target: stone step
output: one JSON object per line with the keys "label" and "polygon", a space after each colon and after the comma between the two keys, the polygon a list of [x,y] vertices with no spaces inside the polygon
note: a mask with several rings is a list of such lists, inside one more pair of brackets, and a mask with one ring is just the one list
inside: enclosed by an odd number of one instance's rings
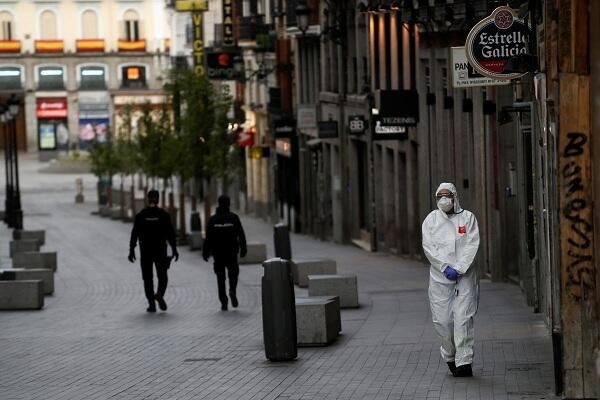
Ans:
{"label": "stone step", "polygon": [[299,346],[324,346],[329,344],[335,340],[341,330],[341,322],[339,298],[328,296],[322,297],[296,298],[295,302],[297,337],[297,342]]}
{"label": "stone step", "polygon": [[267,258],[267,251],[265,243],[247,243],[247,255],[243,258],[239,257],[239,264],[262,264]]}
{"label": "stone step", "polygon": [[52,270],[48,269],[32,269],[14,268],[12,269],[0,269],[0,281],[15,281],[30,280],[42,280],[43,284],[43,290],[44,294],[52,294],[54,291],[54,274]]}
{"label": "stone step", "polygon": [[341,308],[354,308],[359,307],[357,281],[357,275],[335,275],[327,274],[325,275],[308,275],[308,292],[309,296],[339,296]]}
{"label": "stone step", "polygon": [[316,258],[312,259],[306,258],[298,258],[292,261],[292,272],[294,279],[294,283],[300,287],[308,287],[308,275],[336,274],[337,270],[337,265],[336,260],[324,258]]}
{"label": "stone step", "polygon": [[44,289],[42,280],[26,280],[4,281],[0,281],[0,310],[17,310],[40,309],[44,307]]}
{"label": "stone step", "polygon": [[49,269],[56,273],[57,267],[57,252],[24,252],[16,254],[13,258],[12,263],[13,268],[36,269]]}
{"label": "stone step", "polygon": [[24,230],[15,229],[13,232],[13,240],[32,239],[37,239],[40,245],[45,245],[45,230]]}
{"label": "stone step", "polygon": [[21,239],[19,240],[14,240],[10,242],[9,247],[9,252],[11,259],[16,254],[26,252],[39,252],[41,245],[37,239]]}

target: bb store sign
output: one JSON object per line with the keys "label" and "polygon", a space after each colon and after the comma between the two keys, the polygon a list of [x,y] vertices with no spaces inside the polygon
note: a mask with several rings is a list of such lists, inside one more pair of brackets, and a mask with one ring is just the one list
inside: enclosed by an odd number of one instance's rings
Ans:
{"label": "bb store sign", "polygon": [[528,53],[530,34],[530,30],[525,21],[518,17],[513,9],[503,6],[495,9],[492,14],[476,24],[468,34],[465,46],[468,61],[476,71],[485,76],[497,79],[517,79],[526,73],[507,73],[503,72],[504,67],[510,58]]}

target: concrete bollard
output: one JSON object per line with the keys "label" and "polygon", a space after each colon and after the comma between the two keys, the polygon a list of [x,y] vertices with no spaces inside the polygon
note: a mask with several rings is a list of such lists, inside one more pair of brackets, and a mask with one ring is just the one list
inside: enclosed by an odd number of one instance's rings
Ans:
{"label": "concrete bollard", "polygon": [[44,304],[43,283],[41,280],[21,280],[19,281],[0,281],[0,310],[16,310],[39,309],[43,308]]}
{"label": "concrete bollard", "polygon": [[338,296],[340,300],[340,304],[341,308],[354,308],[359,306],[358,298],[357,279],[356,275],[308,275],[308,293],[310,297],[319,296]]}
{"label": "concrete bollard", "polygon": [[336,274],[337,270],[337,265],[335,260],[322,258],[317,258],[313,259],[297,259],[292,262],[292,271],[294,278],[294,283],[301,287],[308,287],[308,276],[311,275]]}
{"label": "concrete bollard", "polygon": [[44,294],[52,294],[54,291],[54,274],[52,270],[48,269],[25,269],[20,268],[16,269],[0,269],[0,281],[6,281],[39,280],[43,281],[43,290]]}
{"label": "concrete bollard", "polygon": [[188,234],[188,238],[190,246],[190,250],[201,250],[203,246],[203,240],[202,233],[198,231],[192,231],[192,232]]}
{"label": "concrete bollard", "polygon": [[38,239],[24,239],[20,240],[14,240],[10,242],[9,246],[9,254],[11,258],[16,254],[26,252],[36,252],[40,250],[40,245]]}
{"label": "concrete bollard", "polygon": [[13,232],[13,240],[24,240],[35,239],[39,241],[40,245],[45,245],[45,230],[22,230],[14,229]]}
{"label": "concrete bollard", "polygon": [[120,219],[123,217],[121,213],[121,209],[120,206],[115,206],[117,207],[112,207],[110,210],[110,218],[114,220]]}
{"label": "concrete bollard", "polygon": [[275,257],[282,258],[288,260],[292,260],[292,254],[290,237],[289,233],[289,229],[287,225],[283,223],[279,223],[274,226],[274,239]]}
{"label": "concrete bollard", "polygon": [[267,258],[267,254],[266,245],[261,243],[247,243],[247,255],[243,258],[239,257],[239,264],[262,264]]}
{"label": "concrete bollard", "polygon": [[49,269],[56,273],[57,267],[57,252],[24,252],[16,254],[13,258],[13,268],[38,269]]}
{"label": "concrete bollard", "polygon": [[84,203],[84,198],[83,191],[84,193],[83,183],[83,179],[81,178],[77,178],[75,182],[76,183],[76,187],[77,193],[75,197],[75,203],[78,204]]}
{"label": "concrete bollard", "polygon": [[341,321],[339,304],[339,300],[335,297],[314,297],[312,298],[296,298],[297,340],[299,346],[324,346],[334,341],[341,330]]}

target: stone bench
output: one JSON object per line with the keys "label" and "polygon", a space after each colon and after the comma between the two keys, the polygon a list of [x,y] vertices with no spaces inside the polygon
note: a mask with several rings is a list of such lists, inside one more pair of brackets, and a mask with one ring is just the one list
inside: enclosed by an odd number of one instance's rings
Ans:
{"label": "stone bench", "polygon": [[18,268],[16,269],[0,269],[0,281],[12,281],[35,280],[41,280],[43,283],[43,294],[52,294],[54,291],[54,275],[52,270],[48,269],[26,269]]}
{"label": "stone bench", "polygon": [[[114,220],[121,219],[126,215],[122,215],[120,206],[116,206],[118,207],[112,207],[110,210],[110,218]],[[126,211],[127,210],[123,210],[125,214]]]}
{"label": "stone bench", "polygon": [[36,269],[51,269],[54,273],[57,269],[57,252],[24,252],[16,254],[13,258],[12,263],[13,268]]}
{"label": "stone bench", "polygon": [[239,264],[262,264],[267,258],[267,252],[266,245],[262,243],[247,243],[247,255],[243,258],[239,257]]}
{"label": "stone bench", "polygon": [[0,279],[0,310],[15,310],[38,309],[43,308],[44,304],[43,284],[42,280],[35,280],[1,281]]}
{"label": "stone bench", "polygon": [[295,308],[296,312],[297,342],[298,346],[324,346],[334,341],[341,330],[341,322],[339,297],[312,297],[310,298],[296,298]]}
{"label": "stone bench", "polygon": [[36,252],[40,250],[40,242],[36,239],[23,239],[19,240],[14,240],[10,242],[9,246],[9,254],[11,258],[16,254],[26,252]]}
{"label": "stone bench", "polygon": [[190,250],[201,250],[203,246],[203,240],[202,233],[199,231],[192,231],[188,236],[189,246],[190,244]]}
{"label": "stone bench", "polygon": [[294,279],[294,283],[301,287],[308,287],[308,275],[336,274],[337,270],[337,265],[335,260],[325,258],[321,259],[316,258],[314,259],[297,259],[292,261],[292,271]]}
{"label": "stone bench", "polygon": [[101,206],[99,209],[99,215],[102,217],[110,217],[112,213],[112,208],[107,206]]}
{"label": "stone bench", "polygon": [[40,245],[45,245],[45,230],[22,230],[14,229],[13,232],[13,239],[16,240],[31,239],[35,239],[39,241]]}
{"label": "stone bench", "polygon": [[356,275],[308,275],[308,292],[309,296],[339,296],[341,308],[352,308],[359,307],[358,296],[357,279]]}

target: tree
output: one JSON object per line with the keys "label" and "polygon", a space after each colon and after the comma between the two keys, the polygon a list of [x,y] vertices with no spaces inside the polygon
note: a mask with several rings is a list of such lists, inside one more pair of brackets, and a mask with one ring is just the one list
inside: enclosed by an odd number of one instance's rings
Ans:
{"label": "tree", "polygon": [[211,182],[214,178],[221,179],[227,184],[231,173],[231,161],[230,150],[233,138],[228,131],[229,121],[227,115],[232,103],[230,96],[215,89],[212,82],[205,76],[199,76],[191,71],[179,71],[173,71],[171,83],[167,87],[174,99],[182,100],[180,117],[175,118],[180,128],[179,136],[182,144],[179,164],[176,171],[183,181],[193,178],[198,182],[204,181],[205,185],[203,192],[205,208],[205,222],[210,214],[212,197]]}

